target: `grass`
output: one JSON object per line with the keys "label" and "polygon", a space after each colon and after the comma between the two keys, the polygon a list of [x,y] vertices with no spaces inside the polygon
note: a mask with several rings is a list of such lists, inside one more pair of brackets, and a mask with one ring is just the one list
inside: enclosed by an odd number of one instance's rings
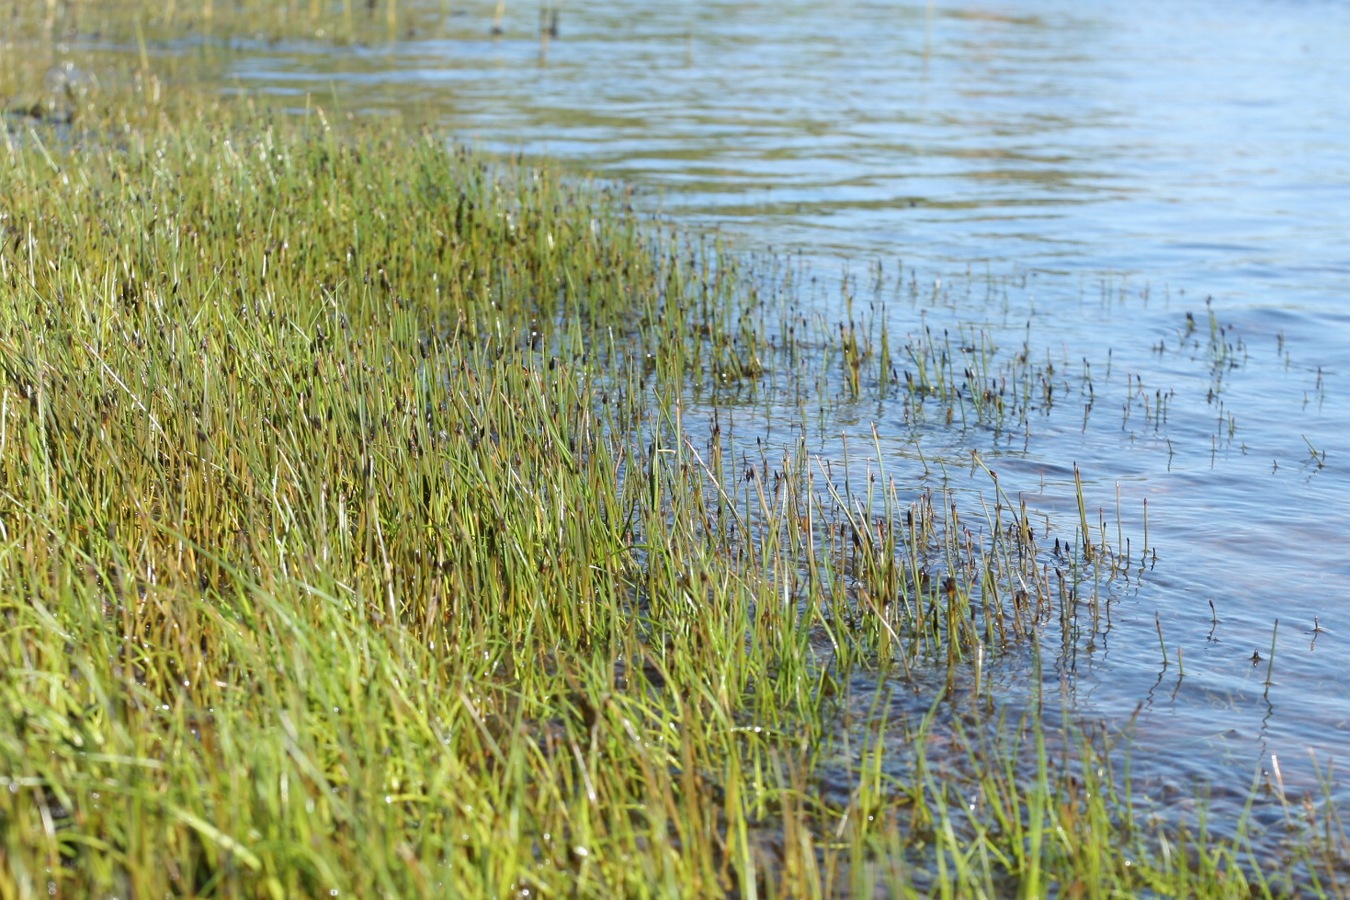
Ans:
{"label": "grass", "polygon": [[[63,39],[135,43],[191,37],[195,39],[320,40],[341,45],[414,37],[424,34],[439,34],[448,27],[447,20],[459,20],[445,4],[401,3],[396,0],[210,0],[149,0],[130,4],[119,0],[69,0],[65,2],[14,4],[5,14],[15,34],[48,36]],[[488,34],[489,23],[485,20],[465,22]]]}
{"label": "grass", "polygon": [[[575,181],[526,160],[487,160],[413,127],[324,114],[289,116],[157,89],[156,77],[140,71],[119,91],[95,85],[63,120],[24,119],[0,145],[0,769],[0,896],[535,896],[1128,895],[1239,896],[1328,891],[1346,841],[1334,810],[1308,814],[1316,842],[1277,858],[1242,823],[1233,839],[1147,815],[1120,765],[1127,736],[1088,729],[1032,698],[1022,710],[995,699],[984,674],[1002,659],[1039,659],[1038,633],[1084,627],[1129,564],[1092,524],[1078,483],[1079,533],[1060,548],[988,470],[990,502],[972,512],[944,487],[899,482],[880,444],[829,462],[801,442],[773,446],[734,427],[736,413],[764,408],[805,421],[819,409],[891,397],[917,420],[1026,430],[1063,376],[1028,346],[1004,353],[980,330],[891,336],[866,309],[835,323],[796,311],[782,283],[726,249],[642,218],[623,188]],[[854,675],[919,696],[900,713],[886,692],[860,693]]]}

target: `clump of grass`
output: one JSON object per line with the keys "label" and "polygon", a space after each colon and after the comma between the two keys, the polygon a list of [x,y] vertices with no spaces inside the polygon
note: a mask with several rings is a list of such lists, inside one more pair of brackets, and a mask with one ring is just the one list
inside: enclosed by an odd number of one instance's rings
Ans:
{"label": "clump of grass", "polygon": [[[250,39],[261,40],[314,39],[344,43],[387,40],[443,31],[447,18],[443,6],[392,0],[339,0],[330,3],[317,0],[282,0],[272,3],[255,0],[163,0],[129,3],[116,0],[67,0],[61,3],[18,4],[6,11],[7,31],[18,36],[48,36],[65,41],[101,41],[139,43],[187,38]],[[485,18],[479,24],[486,35],[488,23]]]}
{"label": "clump of grass", "polygon": [[[1036,893],[1048,885],[1223,886],[1174,869],[1141,881],[1111,839],[1123,826],[1106,778],[1089,789],[1050,775],[1051,753],[1033,719],[1034,744],[998,745],[951,727],[941,745],[927,738],[958,702],[972,666],[1023,647],[1040,627],[1071,625],[1079,588],[1110,583],[1113,554],[1088,531],[1052,552],[993,476],[994,507],[969,517],[945,490],[908,489],[889,473],[878,441],[867,464],[744,439],[729,418],[747,405],[801,400],[839,371],[843,389],[817,401],[847,403],[901,389],[869,322],[799,319],[758,292],[734,253],[643,223],[622,189],[568,181],[522,160],[488,161],[427,133],[310,115],[283,119],[247,106],[181,104],[135,120],[109,115],[60,133],[32,128],[0,150],[0,570],[0,768],[11,789],[0,793],[0,894],[439,895],[833,894],[875,888]],[[993,401],[995,347],[927,332],[910,340],[910,402],[986,422],[1028,407],[1044,370],[1015,356],[1012,404]],[[934,714],[904,728],[913,765],[897,774],[880,714],[850,733],[849,676],[860,669],[936,678]],[[939,773],[970,748],[969,780],[991,818],[973,820]],[[846,800],[821,795],[825,772],[843,770]]]}

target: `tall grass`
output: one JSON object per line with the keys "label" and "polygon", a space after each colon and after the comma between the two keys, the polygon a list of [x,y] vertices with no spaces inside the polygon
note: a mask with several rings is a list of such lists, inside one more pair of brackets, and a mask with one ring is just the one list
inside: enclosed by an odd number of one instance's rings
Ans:
{"label": "tall grass", "polygon": [[[12,33],[47,35],[62,39],[133,42],[194,38],[277,40],[290,39],[317,39],[341,44],[410,37],[443,31],[451,21],[460,20],[453,7],[439,3],[410,3],[394,0],[162,0],[53,0],[49,2],[13,3],[3,12]],[[490,24],[486,15],[474,19],[485,35]]]}
{"label": "tall grass", "polygon": [[[993,506],[972,514],[939,489],[910,489],[888,474],[880,444],[865,462],[824,463],[804,445],[775,447],[738,435],[723,413],[760,402],[797,408],[902,392],[906,403],[1011,426],[1039,377],[1027,354],[998,364],[992,347],[921,333],[903,348],[917,377],[892,372],[888,337],[859,316],[841,326],[797,315],[722,248],[640,219],[624,189],[569,180],[522,160],[484,160],[430,132],[200,101],[164,105],[139,96],[144,115],[14,129],[0,154],[0,780],[0,895],[441,896],[853,895],[883,892],[947,895],[1262,892],[1318,860],[1305,853],[1267,876],[1239,844],[1137,822],[1108,737],[997,707],[978,674],[989,659],[1034,652],[1036,631],[1075,616],[1115,572],[1115,552],[1088,532],[1052,552],[991,474]],[[927,687],[926,715],[895,718],[884,696],[859,714],[851,675]],[[970,386],[1003,379],[1024,396],[1007,404]]]}

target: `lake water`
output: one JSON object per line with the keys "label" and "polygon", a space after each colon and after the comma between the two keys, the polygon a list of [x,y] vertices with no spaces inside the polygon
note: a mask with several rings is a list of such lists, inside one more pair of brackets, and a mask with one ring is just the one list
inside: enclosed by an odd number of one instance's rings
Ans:
{"label": "lake water", "polygon": [[[1140,548],[1147,499],[1150,563],[1111,597],[1110,627],[1042,672],[1046,691],[1081,717],[1121,725],[1137,710],[1135,779],[1162,799],[1212,790],[1216,805],[1239,802],[1254,776],[1280,771],[1291,797],[1318,790],[1314,767],[1350,756],[1350,621],[1343,617],[1350,574],[1350,103],[1350,4],[1336,0],[1190,0],[1081,3],[1058,0],[643,2],[562,5],[557,38],[541,42],[538,6],[509,3],[500,37],[489,34],[494,3],[421,4],[415,28],[384,44],[335,49],[327,43],[235,43],[225,80],[250,91],[313,96],[355,111],[419,107],[455,134],[489,148],[537,152],[634,185],[674,219],[727,233],[741,248],[791,250],[827,305],[848,272],[866,299],[884,299],[897,336],[931,325],[975,323],[1005,349],[1023,344],[1056,363],[1063,399],[1017,436],[958,426],[916,432],[900,400],[847,409],[811,440],[822,456],[842,455],[841,432],[868,451],[873,422],[900,479],[917,450],[951,461],[950,486],[979,494],[989,479],[967,473],[974,449],[1061,534],[1076,525],[1072,464],[1083,469],[1088,500]],[[1008,697],[1027,692],[1027,660],[1010,658],[1002,675]],[[883,285],[872,297],[870,268],[880,262]],[[1264,683],[1277,619],[1272,685]],[[1160,665],[1159,624],[1173,664]],[[1210,312],[1224,331],[1211,346]],[[191,54],[192,47],[157,47],[154,52]]]}

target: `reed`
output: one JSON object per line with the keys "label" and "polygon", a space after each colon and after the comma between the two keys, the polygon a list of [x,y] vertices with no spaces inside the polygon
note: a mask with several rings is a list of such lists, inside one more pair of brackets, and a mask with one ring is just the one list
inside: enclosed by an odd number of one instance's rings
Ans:
{"label": "reed", "polygon": [[[830,459],[803,440],[776,445],[733,421],[764,404],[808,421],[811,409],[899,393],[917,419],[1013,424],[1053,396],[1054,363],[1031,353],[1002,354],[976,330],[893,337],[913,377],[897,377],[872,339],[894,340],[862,312],[840,323],[800,314],[745,256],[639,215],[624,188],[589,183],[523,159],[486,159],[428,131],[325,114],[282,116],[252,104],[160,95],[149,73],[120,88],[94,86],[71,122],[29,121],[0,145],[0,658],[0,895],[418,896],[943,893],[965,896],[1088,890],[1216,895],[1334,860],[1338,848],[1253,866],[1231,842],[1137,822],[1111,737],[998,704],[982,685],[996,659],[1039,652],[1042,631],[1071,632],[1075,595],[1110,579],[1112,549],[1093,545],[1078,480],[1082,543],[1052,552],[991,471],[996,506],[970,512],[932,455],[932,483],[905,484],[879,438]],[[925,693],[917,711],[879,689],[859,714],[853,674]]]}

